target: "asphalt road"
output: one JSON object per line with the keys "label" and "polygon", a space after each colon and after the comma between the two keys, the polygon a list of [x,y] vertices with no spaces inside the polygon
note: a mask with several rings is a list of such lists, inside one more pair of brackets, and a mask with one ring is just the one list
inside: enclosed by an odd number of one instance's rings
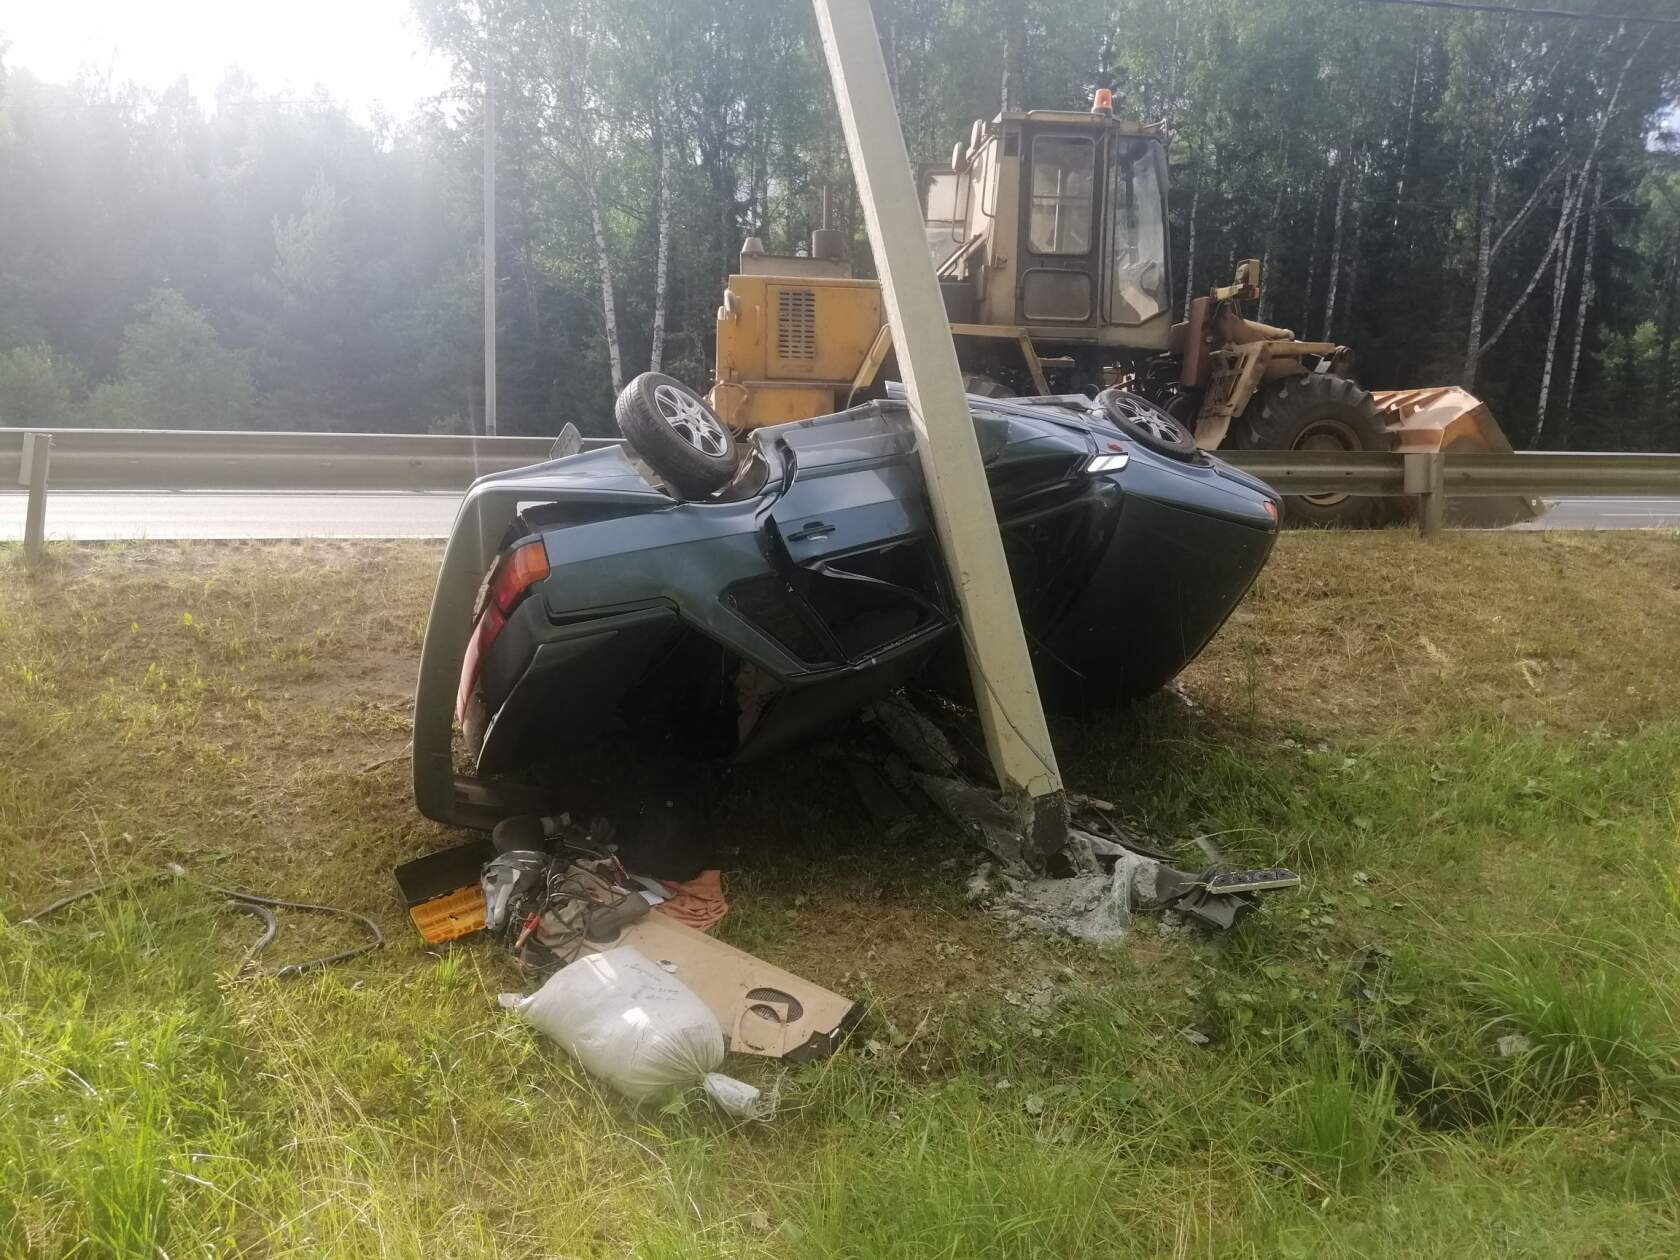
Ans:
{"label": "asphalt road", "polygon": [[[460,498],[459,494],[422,492],[289,494],[161,493],[48,493],[46,515],[47,538],[98,541],[124,539],[264,539],[321,537],[434,538],[448,535]],[[0,494],[0,539],[20,540],[24,523],[25,497],[20,494]]]}
{"label": "asphalt road", "polygon": [[[448,535],[460,496],[448,493],[396,493],[287,495],[181,492],[177,493],[52,493],[48,498],[46,526],[48,538],[93,541],[124,539],[260,539],[321,537],[436,538]],[[1554,501],[1552,509],[1538,520],[1512,529],[1680,529],[1680,498],[1624,497]],[[0,540],[17,540],[22,536],[25,502],[23,494],[0,493]]]}
{"label": "asphalt road", "polygon": [[1509,527],[1522,530],[1636,529],[1665,529],[1680,530],[1680,498],[1644,497],[1620,497],[1612,498],[1552,500],[1551,509],[1535,521]]}

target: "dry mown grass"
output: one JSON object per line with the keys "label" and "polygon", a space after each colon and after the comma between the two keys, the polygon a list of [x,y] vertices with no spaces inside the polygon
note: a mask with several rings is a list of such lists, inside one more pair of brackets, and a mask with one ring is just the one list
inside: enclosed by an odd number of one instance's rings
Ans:
{"label": "dry mown grass", "polygon": [[1454,533],[1427,547],[1404,531],[1352,537],[1325,533],[1286,534],[1252,595],[1185,681],[1192,691],[1227,709],[1344,733],[1426,737],[1472,713],[1574,732],[1602,725],[1622,729],[1680,714],[1680,539],[1671,534],[1563,533],[1504,534]]}
{"label": "dry mown grass", "polygon": [[[1149,929],[1108,955],[1008,934],[959,896],[972,856],[936,832],[883,849],[834,769],[807,758],[736,775],[716,816],[737,909],[725,929],[737,942],[870,1002],[860,1046],[788,1079],[790,1110],[767,1132],[728,1131],[701,1109],[633,1113],[496,1013],[490,995],[518,981],[497,956],[470,945],[439,959],[408,936],[386,870],[452,837],[413,813],[400,749],[438,548],[430,543],[150,544],[56,549],[36,580],[0,550],[0,914],[13,915],[70,887],[179,860],[205,878],[360,908],[392,937],[385,953],[300,985],[226,978],[244,929],[185,894],[113,902],[44,934],[0,925],[0,1174],[0,1252],[49,1254],[80,1238],[86,1253],[593,1255],[1465,1254],[1658,1254],[1672,1237],[1680,1169],[1672,1102],[1680,850],[1680,541],[1658,536],[1458,535],[1435,547],[1398,535],[1286,535],[1256,592],[1182,682],[1187,697],[1058,737],[1074,785],[1116,797],[1172,844],[1211,832],[1235,856],[1296,862],[1310,881],[1231,939],[1198,944]],[[1501,1061],[1492,1041],[1510,1030],[1531,1036],[1532,1056]],[[1019,995],[1063,967],[1048,1006]],[[1205,1050],[1178,1036],[1192,1022],[1214,1038]],[[289,925],[294,956],[321,942]]]}

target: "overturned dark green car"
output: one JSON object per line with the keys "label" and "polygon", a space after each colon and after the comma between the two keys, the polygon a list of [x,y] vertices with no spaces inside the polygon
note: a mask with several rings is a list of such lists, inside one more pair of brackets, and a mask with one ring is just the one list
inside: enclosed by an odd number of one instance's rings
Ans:
{"label": "overturned dark green car", "polygon": [[[701,758],[744,759],[777,753],[897,687],[916,680],[961,700],[969,685],[952,591],[933,529],[907,405],[894,397],[736,438],[676,382],[643,380],[619,420],[630,440],[478,480],[466,495],[449,542],[427,629],[415,715],[414,780],[418,808],[435,819],[483,827],[533,804],[520,768],[565,747],[640,732]],[[1267,486],[1201,452],[1172,417],[1130,393],[1006,400],[970,397],[970,407],[1044,703],[1052,712],[1089,713],[1156,691],[1199,653],[1251,585],[1275,542],[1279,499]],[[455,749],[455,719],[464,737],[464,756]]]}

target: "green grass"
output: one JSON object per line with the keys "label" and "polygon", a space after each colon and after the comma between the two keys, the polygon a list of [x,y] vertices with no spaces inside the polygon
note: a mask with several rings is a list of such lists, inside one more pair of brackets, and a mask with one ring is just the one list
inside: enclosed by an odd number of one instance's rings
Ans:
{"label": "green grass", "polygon": [[[494,1006],[519,977],[488,947],[424,950],[396,911],[386,869],[451,837],[413,814],[406,787],[406,701],[437,552],[426,544],[57,548],[36,580],[0,550],[0,975],[0,1256],[648,1256],[652,1257],[1405,1256],[1656,1256],[1680,1254],[1680,880],[1680,679],[1657,662],[1680,636],[1680,556],[1668,538],[1461,537],[1427,548],[1406,535],[1287,537],[1259,589],[1171,698],[1057,736],[1067,775],[1188,856],[1208,836],[1233,860],[1294,863],[1308,879],[1229,937],[1183,936],[1146,919],[1122,947],[1102,951],[1011,934],[960,896],[975,857],[935,828],[884,846],[830,763],[814,758],[734,774],[706,823],[723,838],[736,942],[867,1003],[860,1034],[830,1062],[795,1069],[732,1060],[730,1070],[783,1092],[771,1126],[732,1125],[695,1098],[631,1108]],[[390,946],[349,965],[289,982],[237,969],[258,924],[189,884],[145,883],[29,926],[17,916],[76,886],[150,872],[174,860],[205,879],[356,907],[381,921]],[[340,928],[289,919],[272,963],[337,948]],[[1047,976],[1055,999],[1034,1005],[1020,992]]]}

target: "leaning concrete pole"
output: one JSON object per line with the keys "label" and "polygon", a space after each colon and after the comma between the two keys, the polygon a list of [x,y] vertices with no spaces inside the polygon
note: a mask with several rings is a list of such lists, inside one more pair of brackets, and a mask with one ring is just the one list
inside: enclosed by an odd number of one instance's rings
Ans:
{"label": "leaning concrete pole", "polygon": [[813,0],[910,408],[937,530],[958,599],[973,687],[993,766],[1002,787],[1036,798],[1060,791],[1061,782],[1042,709],[939,287],[931,262],[908,157],[888,81],[879,40],[867,0]]}

